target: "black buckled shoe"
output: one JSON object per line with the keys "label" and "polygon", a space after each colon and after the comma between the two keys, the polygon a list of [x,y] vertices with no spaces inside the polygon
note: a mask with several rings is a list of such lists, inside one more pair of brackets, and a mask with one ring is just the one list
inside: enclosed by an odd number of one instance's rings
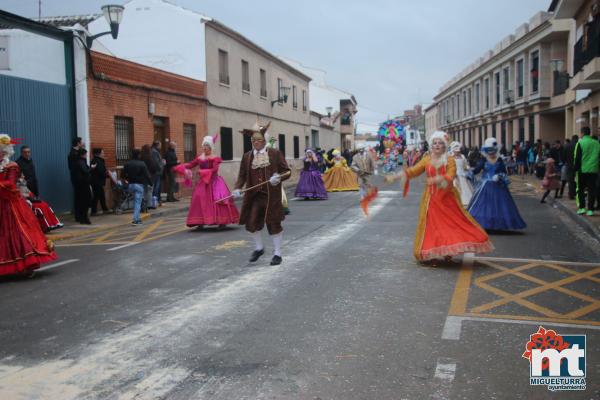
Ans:
{"label": "black buckled shoe", "polygon": [[279,255],[274,255],[270,263],[271,266],[278,265],[280,265],[282,261],[282,257],[278,256]]}
{"label": "black buckled shoe", "polygon": [[264,253],[264,249],[260,249],[262,250],[255,250],[252,254],[250,260],[249,258],[249,262],[256,262]]}

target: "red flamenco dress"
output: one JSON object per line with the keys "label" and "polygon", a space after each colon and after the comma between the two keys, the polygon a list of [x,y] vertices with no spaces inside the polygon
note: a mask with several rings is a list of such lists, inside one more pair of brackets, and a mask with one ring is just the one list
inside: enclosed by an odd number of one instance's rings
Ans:
{"label": "red flamenco dress", "polygon": [[18,179],[20,175],[20,169],[16,163],[10,162],[0,174],[0,275],[26,273],[39,268],[40,264],[55,260],[57,257],[53,250],[53,243],[46,239],[32,210],[22,196],[16,185]]}
{"label": "red flamenco dress", "polygon": [[436,166],[429,156],[425,156],[413,167],[406,170],[407,179],[415,178],[425,172],[429,182],[422,196],[419,219],[414,246],[414,255],[417,260],[424,261],[449,257],[468,252],[479,253],[491,252],[494,248],[487,234],[464,208],[461,203],[460,195],[453,185],[456,173],[456,165],[453,158],[448,157],[447,163]]}

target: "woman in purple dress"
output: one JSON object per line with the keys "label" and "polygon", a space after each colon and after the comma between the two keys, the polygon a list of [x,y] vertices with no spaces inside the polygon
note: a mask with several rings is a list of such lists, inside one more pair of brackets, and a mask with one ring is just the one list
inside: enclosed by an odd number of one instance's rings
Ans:
{"label": "woman in purple dress", "polygon": [[327,199],[328,197],[321,174],[319,170],[319,165],[317,157],[314,151],[310,149],[306,149],[306,156],[304,159],[304,168],[302,172],[296,189],[295,196],[300,198],[311,199]]}

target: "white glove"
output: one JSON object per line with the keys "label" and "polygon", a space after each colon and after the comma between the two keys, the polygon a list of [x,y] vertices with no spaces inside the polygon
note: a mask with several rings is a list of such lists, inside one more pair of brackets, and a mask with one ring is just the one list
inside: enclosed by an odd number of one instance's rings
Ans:
{"label": "white glove", "polygon": [[232,191],[232,194],[234,198],[240,198],[242,195],[240,190],[238,189],[236,189]]}
{"label": "white glove", "polygon": [[277,173],[275,173],[269,180],[269,181],[272,186],[276,186],[281,182],[281,178],[279,174]]}
{"label": "white glove", "polygon": [[499,179],[499,175],[495,174],[497,175],[493,175],[492,180],[494,182],[498,182],[500,178]]}

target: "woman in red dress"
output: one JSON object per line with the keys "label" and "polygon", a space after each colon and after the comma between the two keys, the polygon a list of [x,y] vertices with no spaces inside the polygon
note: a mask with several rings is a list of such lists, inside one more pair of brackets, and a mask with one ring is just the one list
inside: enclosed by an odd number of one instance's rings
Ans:
{"label": "woman in red dress", "polygon": [[57,259],[52,242],[46,239],[33,212],[17,188],[17,182],[21,174],[18,164],[9,160],[14,153],[13,147],[14,143],[8,135],[0,134],[0,275],[23,274],[30,277],[41,264]]}
{"label": "woman in red dress", "polygon": [[388,183],[397,179],[405,181],[405,194],[407,193],[409,180],[417,177],[423,173],[427,175],[427,186],[422,196],[418,224],[414,246],[414,257],[420,261],[425,261],[444,258],[447,262],[454,256],[467,252],[482,253],[489,252],[494,249],[486,233],[462,206],[459,194],[453,185],[456,174],[456,165],[454,159],[447,156],[447,135],[443,132],[435,132],[430,139],[430,154],[425,156],[413,167],[407,169],[394,176],[385,177]]}

